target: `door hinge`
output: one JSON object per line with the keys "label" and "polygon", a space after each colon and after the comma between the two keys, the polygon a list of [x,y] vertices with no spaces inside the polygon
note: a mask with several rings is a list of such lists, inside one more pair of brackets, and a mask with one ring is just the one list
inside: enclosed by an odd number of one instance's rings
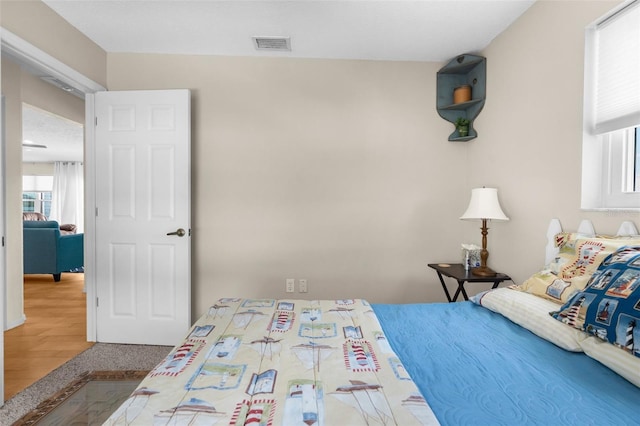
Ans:
{"label": "door hinge", "polygon": [[5,238],[3,235],[2,240],[2,247],[6,246],[5,245]]}
{"label": "door hinge", "polygon": [[95,216],[98,217],[98,207],[96,207],[95,210]]}
{"label": "door hinge", "polygon": [[96,115],[95,120],[95,125],[97,128],[98,122],[98,118]]}
{"label": "door hinge", "polygon": [[99,299],[100,298],[96,297],[96,307],[99,307]]}

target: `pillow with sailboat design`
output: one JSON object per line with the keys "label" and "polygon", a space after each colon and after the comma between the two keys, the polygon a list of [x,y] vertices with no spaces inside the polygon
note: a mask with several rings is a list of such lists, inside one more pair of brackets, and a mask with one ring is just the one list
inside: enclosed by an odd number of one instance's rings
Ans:
{"label": "pillow with sailboat design", "polygon": [[550,313],[554,318],[575,328],[582,330],[614,345],[637,357],[640,357],[640,245],[622,247],[605,258],[591,277],[584,290],[576,293],[565,303],[559,311]]}

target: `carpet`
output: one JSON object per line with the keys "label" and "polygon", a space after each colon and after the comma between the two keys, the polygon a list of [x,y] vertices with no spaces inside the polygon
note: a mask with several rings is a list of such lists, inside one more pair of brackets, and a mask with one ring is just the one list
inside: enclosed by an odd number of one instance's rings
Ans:
{"label": "carpet", "polygon": [[173,347],[166,346],[134,345],[97,343],[90,348],[81,353],[7,401],[0,409],[0,425],[11,425],[19,419],[36,408],[39,404],[55,395],[63,389],[89,372],[98,371],[152,370],[160,361],[162,361]]}

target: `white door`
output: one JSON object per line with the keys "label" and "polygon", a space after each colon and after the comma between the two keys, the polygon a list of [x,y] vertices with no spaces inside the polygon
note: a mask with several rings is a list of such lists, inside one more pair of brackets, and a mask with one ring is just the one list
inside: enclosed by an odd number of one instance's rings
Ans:
{"label": "white door", "polygon": [[96,323],[96,337],[98,342],[176,345],[186,333],[190,325],[190,304],[191,300],[190,263],[190,92],[186,90],[100,92],[95,94],[95,132],[96,204],[95,261],[97,306]]}

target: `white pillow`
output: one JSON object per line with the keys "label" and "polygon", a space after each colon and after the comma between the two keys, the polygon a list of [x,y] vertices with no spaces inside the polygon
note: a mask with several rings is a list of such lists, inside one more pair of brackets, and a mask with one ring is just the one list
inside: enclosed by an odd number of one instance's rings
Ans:
{"label": "white pillow", "polygon": [[580,343],[586,355],[598,361],[640,388],[640,358],[624,351],[607,342],[593,336],[590,336]]}
{"label": "white pillow", "polygon": [[580,342],[589,337],[586,333],[561,323],[550,316],[549,312],[558,310],[562,305],[532,294],[518,291],[505,287],[480,293],[470,299],[475,303],[502,315],[519,325],[527,329],[542,338],[566,350],[574,352],[583,352]]}

